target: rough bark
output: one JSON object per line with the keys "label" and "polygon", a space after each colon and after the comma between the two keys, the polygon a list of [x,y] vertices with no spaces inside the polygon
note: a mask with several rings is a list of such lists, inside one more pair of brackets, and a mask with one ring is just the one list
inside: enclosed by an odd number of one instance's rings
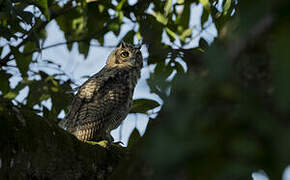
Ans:
{"label": "rough bark", "polygon": [[119,162],[120,152],[110,148],[106,149],[100,146],[87,144],[80,141],[60,128],[52,121],[37,115],[33,112],[24,108],[20,111],[17,107],[0,97],[0,170],[0,179],[105,179]]}

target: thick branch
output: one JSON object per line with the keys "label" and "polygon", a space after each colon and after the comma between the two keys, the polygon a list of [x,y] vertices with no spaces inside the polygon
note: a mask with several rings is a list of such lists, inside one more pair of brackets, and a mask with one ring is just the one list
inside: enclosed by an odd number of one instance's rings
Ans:
{"label": "thick branch", "polygon": [[28,110],[19,110],[14,106],[0,97],[0,170],[0,179],[103,179],[110,174],[119,161],[120,150],[116,151],[112,149],[105,149],[99,146],[87,144],[80,141],[57,126],[54,122],[43,118]]}

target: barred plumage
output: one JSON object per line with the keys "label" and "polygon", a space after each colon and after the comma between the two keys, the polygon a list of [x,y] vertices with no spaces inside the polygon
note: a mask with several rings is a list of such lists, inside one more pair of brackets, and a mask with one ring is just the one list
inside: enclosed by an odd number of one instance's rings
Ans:
{"label": "barred plumage", "polygon": [[112,137],[110,135],[110,131],[118,127],[120,124],[126,117],[130,110],[134,89],[138,79],[140,76],[140,72],[143,65],[143,59],[140,50],[140,46],[135,46],[125,43],[121,43],[120,47],[116,48],[109,56],[106,64],[101,71],[89,78],[79,89],[73,100],[68,115],[60,123],[60,125],[81,140],[85,141],[92,140],[98,141],[103,139],[112,141]]}

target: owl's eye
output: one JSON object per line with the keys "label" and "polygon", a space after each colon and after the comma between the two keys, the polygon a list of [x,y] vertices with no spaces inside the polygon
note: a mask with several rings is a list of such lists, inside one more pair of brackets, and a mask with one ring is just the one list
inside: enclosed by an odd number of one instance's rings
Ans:
{"label": "owl's eye", "polygon": [[120,54],[122,58],[125,58],[129,56],[129,53],[126,51],[124,51]]}

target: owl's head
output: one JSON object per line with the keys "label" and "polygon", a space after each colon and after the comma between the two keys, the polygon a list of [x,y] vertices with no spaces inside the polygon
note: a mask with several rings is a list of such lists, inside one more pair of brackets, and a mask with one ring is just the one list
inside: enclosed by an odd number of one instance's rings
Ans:
{"label": "owl's head", "polygon": [[141,69],[143,65],[143,60],[142,55],[140,50],[141,46],[134,46],[134,45],[123,42],[122,42],[119,47],[116,48],[110,55],[106,63],[108,67],[118,67],[123,68],[121,67],[130,68],[134,68]]}

